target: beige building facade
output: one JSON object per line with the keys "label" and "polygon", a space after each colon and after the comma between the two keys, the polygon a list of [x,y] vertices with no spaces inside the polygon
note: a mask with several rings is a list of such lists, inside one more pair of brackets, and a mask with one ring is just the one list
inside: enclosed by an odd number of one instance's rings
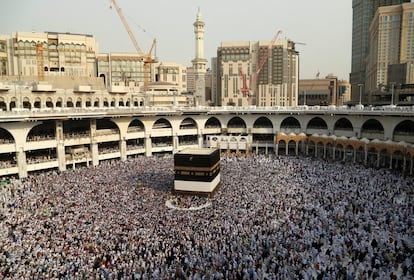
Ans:
{"label": "beige building facade", "polygon": [[7,60],[6,70],[7,75],[23,77],[33,77],[38,80],[42,80],[46,77],[66,76],[67,77],[96,77],[96,56],[99,51],[98,44],[93,35],[51,32],[14,32],[11,37],[0,39],[3,51],[1,55],[4,64],[4,54],[6,54]]}
{"label": "beige building facade", "polygon": [[[257,76],[254,79],[255,73],[264,57],[270,44],[268,41],[245,42],[222,42],[218,49],[217,60],[217,67],[216,100],[218,105],[227,106],[296,106],[298,102],[299,55],[294,48],[294,43],[288,40],[278,40],[269,48],[271,48],[266,61]],[[250,94],[245,94],[241,88],[249,87]]]}
{"label": "beige building facade", "polygon": [[332,75],[329,75],[323,79],[301,79],[299,82],[299,90],[298,105],[319,106],[325,106],[329,105],[342,106],[346,104],[350,99],[350,85],[348,81],[343,81]]}
{"label": "beige building facade", "polygon": [[[410,84],[414,83],[412,67],[414,63],[414,3],[402,3],[404,4],[382,7],[378,8],[370,26],[368,42],[369,50],[367,60],[366,79],[364,92],[368,94],[367,104],[382,105],[389,104],[394,105],[403,104],[406,100],[395,98],[404,84]],[[394,81],[390,72],[390,65],[401,65],[403,70],[399,70],[398,79]]]}
{"label": "beige building facade", "polygon": [[160,62],[156,67],[156,81],[162,82],[169,83],[176,85],[179,93],[183,92],[187,92],[187,68],[180,64],[171,62]]}

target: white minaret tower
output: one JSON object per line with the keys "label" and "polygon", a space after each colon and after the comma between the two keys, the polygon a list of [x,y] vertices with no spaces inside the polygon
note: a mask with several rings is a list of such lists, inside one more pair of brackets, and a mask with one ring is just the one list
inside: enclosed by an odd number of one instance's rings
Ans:
{"label": "white minaret tower", "polygon": [[193,25],[194,26],[195,40],[195,57],[192,61],[194,71],[195,83],[195,92],[196,104],[201,105],[206,105],[205,82],[205,77],[207,60],[204,57],[204,28],[205,24],[201,19],[201,13],[199,7],[196,20]]}

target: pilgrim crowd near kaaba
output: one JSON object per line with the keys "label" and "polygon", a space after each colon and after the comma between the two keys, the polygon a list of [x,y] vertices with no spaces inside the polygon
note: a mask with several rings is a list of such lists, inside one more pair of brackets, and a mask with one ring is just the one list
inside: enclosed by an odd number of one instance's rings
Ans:
{"label": "pilgrim crowd near kaaba", "polygon": [[[8,178],[8,182],[0,186],[0,278],[5,279],[413,279],[414,234],[413,201],[414,178],[388,169],[374,169],[351,163],[331,162],[305,157],[278,157],[270,155],[234,156],[221,156],[221,185],[212,197],[201,197],[184,195],[177,197],[172,191],[174,176],[173,157],[137,157],[122,161],[104,161],[99,165],[61,172],[52,171],[29,175],[26,179]],[[188,210],[194,206],[199,207],[193,211]]]}

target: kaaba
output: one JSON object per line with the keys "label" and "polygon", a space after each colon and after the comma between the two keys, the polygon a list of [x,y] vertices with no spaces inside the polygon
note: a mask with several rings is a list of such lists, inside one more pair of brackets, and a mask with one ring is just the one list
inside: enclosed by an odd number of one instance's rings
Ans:
{"label": "kaaba", "polygon": [[213,193],[216,188],[220,183],[220,154],[218,149],[202,148],[194,149],[194,147],[177,152],[174,156],[174,168],[175,172],[174,183],[174,191],[178,193],[195,194],[202,194],[207,195]]}

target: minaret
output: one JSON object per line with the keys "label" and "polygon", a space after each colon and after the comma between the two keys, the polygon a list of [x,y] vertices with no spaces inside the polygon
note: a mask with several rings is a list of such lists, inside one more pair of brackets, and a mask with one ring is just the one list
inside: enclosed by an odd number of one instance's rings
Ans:
{"label": "minaret", "polygon": [[205,24],[201,19],[201,13],[199,7],[196,20],[193,25],[194,26],[195,40],[195,57],[192,61],[194,71],[195,83],[195,92],[196,104],[201,105],[206,105],[205,84],[205,77],[207,60],[204,57],[204,28]]}

